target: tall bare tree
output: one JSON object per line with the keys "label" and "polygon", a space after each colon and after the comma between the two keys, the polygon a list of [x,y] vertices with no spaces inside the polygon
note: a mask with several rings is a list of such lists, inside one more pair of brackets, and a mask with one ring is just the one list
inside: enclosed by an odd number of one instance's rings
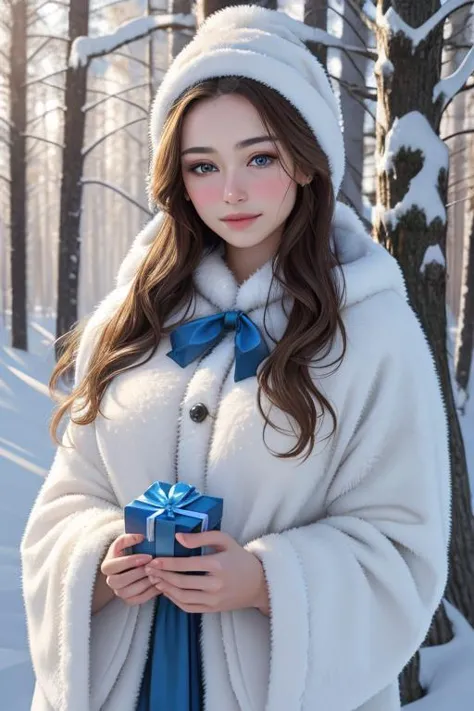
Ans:
{"label": "tall bare tree", "polygon": [[[450,575],[445,596],[474,625],[474,526],[464,446],[452,391],[446,351],[446,270],[445,265],[448,150],[439,137],[440,120],[444,109],[467,78],[467,71],[474,49],[467,58],[467,64],[459,71],[455,81],[441,80],[441,63],[445,19],[463,3],[459,0],[448,0],[441,9],[439,0],[378,0],[378,19],[373,18],[379,58],[376,69],[378,104],[376,131],[377,149],[377,202],[379,207],[375,225],[375,236],[398,260],[404,272],[410,301],[420,319],[432,350],[440,379],[449,422],[453,492],[452,533],[450,559]],[[418,680],[418,661],[416,657],[402,675],[402,695],[405,703],[424,695]],[[426,642],[430,645],[446,643],[452,636],[450,624],[441,604]]]}
{"label": "tall bare tree", "polygon": [[[64,146],[62,164],[62,175],[60,197],[60,221],[59,244],[56,338],[68,332],[77,320],[78,284],[80,261],[80,227],[82,192],[83,155],[82,155],[85,125],[85,114],[82,110],[86,100],[87,90],[87,66],[69,66],[66,73],[64,130]],[[89,16],[89,0],[74,0],[69,6],[68,30],[69,48],[77,37],[88,34]],[[56,352],[60,351],[60,345],[56,342]]]}
{"label": "tall bare tree", "polygon": [[[363,191],[364,137],[364,125],[366,117],[363,90],[366,84],[366,76],[368,60],[364,55],[353,55],[344,51],[341,54],[340,92],[342,113],[344,120],[344,137],[346,156],[346,168],[341,190],[345,198],[356,210],[360,215],[363,211],[362,195]],[[359,12],[355,11],[349,2],[345,2],[343,8],[343,27],[342,40],[344,45],[364,47],[368,45],[370,33],[367,26],[362,20]]]}
{"label": "tall bare tree", "polygon": [[[328,0],[304,0],[304,22],[307,26],[318,28],[326,31],[328,23]],[[325,45],[321,44],[316,45],[308,41],[307,46],[323,65],[325,68],[327,65],[327,48]]]}
{"label": "tall bare tree", "polygon": [[27,17],[28,13],[27,0],[10,0],[11,17],[10,66],[9,74],[10,92],[10,181],[11,289],[12,329],[12,347],[24,350],[28,349],[27,324],[27,252],[26,207],[27,200],[26,191],[26,133],[27,111],[26,99],[27,51]]}
{"label": "tall bare tree", "polygon": [[[193,34],[190,30],[169,30],[168,37],[169,38],[168,45],[168,60],[169,64],[189,42],[192,38]],[[169,14],[176,14],[181,13],[187,15],[191,15],[192,5],[192,0],[168,0],[168,10]]]}

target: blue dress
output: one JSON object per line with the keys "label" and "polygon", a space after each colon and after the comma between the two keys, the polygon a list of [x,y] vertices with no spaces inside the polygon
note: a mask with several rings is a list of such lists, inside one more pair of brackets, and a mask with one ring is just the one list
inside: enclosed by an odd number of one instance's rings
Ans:
{"label": "blue dress", "polygon": [[203,704],[203,693],[201,663],[200,636],[201,615],[196,613],[185,613],[167,598],[161,595],[157,602],[150,642],[148,656],[136,711],[201,711]]}

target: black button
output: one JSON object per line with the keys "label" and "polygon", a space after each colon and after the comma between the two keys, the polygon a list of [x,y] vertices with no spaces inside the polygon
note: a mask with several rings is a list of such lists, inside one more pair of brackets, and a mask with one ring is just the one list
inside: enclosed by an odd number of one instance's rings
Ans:
{"label": "black button", "polygon": [[193,406],[190,410],[189,414],[191,419],[195,422],[199,423],[204,421],[209,414],[207,407],[202,403],[198,403]]}

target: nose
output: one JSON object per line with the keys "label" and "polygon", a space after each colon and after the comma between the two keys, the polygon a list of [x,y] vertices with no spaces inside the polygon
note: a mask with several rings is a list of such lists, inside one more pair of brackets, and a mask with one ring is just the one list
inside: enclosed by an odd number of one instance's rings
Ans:
{"label": "nose", "polygon": [[236,176],[229,176],[226,180],[224,186],[224,194],[223,198],[226,203],[233,204],[241,202],[247,199],[247,195],[242,185],[239,184]]}

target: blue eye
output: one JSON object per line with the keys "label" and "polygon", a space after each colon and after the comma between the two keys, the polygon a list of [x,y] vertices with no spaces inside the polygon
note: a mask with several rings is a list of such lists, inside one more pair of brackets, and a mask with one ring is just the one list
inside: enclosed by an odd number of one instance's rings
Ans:
{"label": "blue eye", "polygon": [[[189,172],[199,175],[205,175],[203,174],[214,172],[214,170],[204,170],[204,168],[209,167],[212,169],[216,168],[210,163],[199,163],[189,168]],[[263,158],[267,162],[257,164],[257,167],[262,168],[266,167],[272,164],[277,157],[266,154],[258,154],[252,158],[250,162],[252,162]]]}
{"label": "blue eye", "polygon": [[[201,172],[199,172],[198,174],[197,169],[202,167],[204,166],[208,166],[215,167],[208,163],[201,163],[197,165],[196,165],[191,168],[190,167],[190,172],[197,173],[198,175],[202,175],[203,173]],[[210,171],[204,171],[204,173],[209,172],[212,172]]]}
{"label": "blue eye", "polygon": [[[272,156],[265,154],[260,154],[256,156],[251,160],[255,160],[263,158],[271,162],[270,163],[271,164],[274,160]],[[266,167],[269,163],[266,163],[263,165],[261,164],[257,167]]]}

